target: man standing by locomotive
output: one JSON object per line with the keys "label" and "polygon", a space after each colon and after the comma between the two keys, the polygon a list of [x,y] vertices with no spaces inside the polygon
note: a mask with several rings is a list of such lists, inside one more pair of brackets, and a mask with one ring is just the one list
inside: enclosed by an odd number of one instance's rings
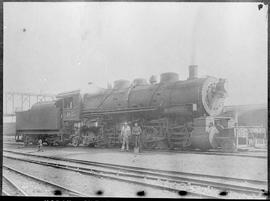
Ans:
{"label": "man standing by locomotive", "polygon": [[125,149],[125,145],[126,145],[126,149],[128,152],[129,148],[129,137],[131,134],[131,130],[126,121],[124,124],[124,125],[121,130],[122,146],[121,150],[124,150]]}
{"label": "man standing by locomotive", "polygon": [[134,150],[135,152],[139,152],[140,138],[140,136],[142,132],[141,128],[138,126],[138,123],[135,123],[133,128],[132,129],[132,133],[135,137],[135,145]]}
{"label": "man standing by locomotive", "polygon": [[38,151],[42,151],[43,153],[43,147],[42,149],[43,143],[41,137],[38,141]]}
{"label": "man standing by locomotive", "polygon": [[210,122],[209,127],[208,125],[207,131],[209,134],[209,139],[214,147],[215,148],[219,147],[218,146],[218,144],[215,138],[216,134],[220,133],[219,132],[213,122]]}

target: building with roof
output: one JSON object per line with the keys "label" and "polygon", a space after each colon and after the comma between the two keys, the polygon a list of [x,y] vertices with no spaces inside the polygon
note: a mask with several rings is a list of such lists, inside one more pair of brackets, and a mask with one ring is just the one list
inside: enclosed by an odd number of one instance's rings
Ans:
{"label": "building with roof", "polygon": [[237,105],[225,106],[223,110],[222,116],[228,116],[233,117],[240,126],[263,126],[267,131],[268,123],[268,111],[267,104],[255,104],[253,105]]}

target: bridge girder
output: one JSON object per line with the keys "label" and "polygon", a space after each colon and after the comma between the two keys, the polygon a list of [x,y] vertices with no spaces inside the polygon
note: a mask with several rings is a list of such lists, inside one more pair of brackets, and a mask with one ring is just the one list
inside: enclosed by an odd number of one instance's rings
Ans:
{"label": "bridge girder", "polygon": [[51,94],[45,94],[31,93],[11,92],[4,92],[3,103],[3,115],[4,117],[8,117],[15,116],[15,112],[18,111],[22,111],[30,109],[31,106],[36,103],[46,101],[51,101],[56,99],[55,95]]}

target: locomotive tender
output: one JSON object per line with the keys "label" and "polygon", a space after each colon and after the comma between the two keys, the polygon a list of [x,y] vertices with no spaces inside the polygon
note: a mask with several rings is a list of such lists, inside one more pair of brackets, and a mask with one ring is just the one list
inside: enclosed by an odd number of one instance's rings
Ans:
{"label": "locomotive tender", "polygon": [[[198,148],[204,150],[215,148],[235,149],[235,142],[234,123],[232,119],[218,116],[222,111],[224,102],[228,92],[224,89],[225,80],[213,77],[197,78],[197,66],[191,65],[189,68],[189,76],[187,80],[179,80],[178,74],[174,73],[165,73],[161,74],[159,84],[154,76],[150,78],[149,83],[144,79],[136,79],[131,83],[126,80],[118,80],[114,82],[114,86],[95,94],[81,94],[79,90],[66,93],[57,94],[57,101],[36,103],[30,110],[16,113],[16,140],[22,139],[25,143],[37,143],[38,139],[42,138],[44,142],[50,145],[64,145],[71,143],[75,146],[82,144],[88,146],[95,146],[104,147],[119,146],[121,140],[119,137],[122,124],[127,120],[133,127],[133,123],[138,122],[143,131],[141,138],[141,145],[145,149],[175,149]],[[214,129],[209,129],[212,124]],[[133,144],[133,140],[131,136],[131,144]]]}

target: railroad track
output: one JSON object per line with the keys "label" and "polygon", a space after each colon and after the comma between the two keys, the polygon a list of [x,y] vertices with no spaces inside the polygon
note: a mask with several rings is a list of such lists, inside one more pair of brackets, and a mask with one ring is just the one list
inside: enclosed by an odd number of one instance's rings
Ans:
{"label": "railroad track", "polygon": [[[183,192],[176,188],[165,186],[167,185],[160,185],[144,180],[149,178],[136,175],[125,174],[118,172],[107,171],[90,168],[84,168],[76,166],[66,165],[62,165],[58,163],[47,162],[34,160],[17,158],[8,156],[2,156],[9,159],[11,159],[18,160],[26,162],[35,163],[35,164],[47,166],[72,171],[83,174],[93,176],[95,176],[100,178],[111,179],[123,182],[131,183],[148,187],[151,187],[157,189],[171,191],[181,194]],[[189,192],[187,196],[185,197],[189,197],[193,198],[195,197],[206,198],[218,198],[215,196],[210,196],[205,194],[192,192]]]}
{"label": "railroad track", "polygon": [[2,175],[3,184],[2,184],[4,188],[3,187],[2,194],[2,195],[9,196],[13,196],[11,195],[18,196],[27,196],[27,193],[23,190],[9,178],[4,175]]}
{"label": "railroad track", "polygon": [[[256,196],[260,196],[262,193],[262,189],[267,185],[267,181],[262,181],[216,176],[212,175],[194,174],[182,172],[170,171],[137,167],[128,166],[103,163],[73,159],[69,159],[56,157],[43,156],[4,150],[4,152],[10,154],[9,156],[5,154],[4,157],[17,160],[39,164],[78,172],[85,174],[111,179],[148,186],[165,190],[174,191],[179,193],[179,189],[185,185],[183,189],[189,189],[186,187],[197,187],[212,188],[221,191],[242,193]],[[190,193],[194,196],[203,197],[220,198],[220,195],[203,195],[195,191]]]}
{"label": "railroad track", "polygon": [[[61,194],[76,197],[80,197],[85,196],[83,197],[87,196],[79,192],[73,190],[52,182],[50,181],[44,180],[43,178],[39,178],[35,176],[28,174],[16,169],[6,165],[3,165],[3,169],[4,171],[7,170],[13,173],[14,174],[19,175],[31,180],[35,181],[37,185],[41,185],[40,184],[48,186],[51,188],[55,189],[57,191],[61,192]],[[7,178],[3,172],[4,183],[5,182],[6,182],[11,185],[13,189],[11,191],[10,189],[8,190],[4,189],[3,192],[4,195],[11,196],[28,196],[29,194],[27,193],[14,182]]]}
{"label": "railroad track", "polygon": [[[149,153],[153,153],[151,152],[158,153],[175,153],[192,154],[209,155],[229,156],[244,157],[252,158],[256,158],[267,159],[267,156],[265,155],[251,155],[246,152],[240,153],[242,152],[233,153],[229,153],[214,151],[203,151],[189,150],[185,151],[179,150],[144,150],[144,152]],[[21,145],[23,148],[23,143],[19,142],[4,142],[4,144],[15,145]],[[28,147],[36,147],[36,145],[28,145]],[[259,151],[262,152],[268,152],[266,151]],[[71,146],[69,147],[74,147],[72,146]],[[84,148],[89,148],[87,147],[86,147]]]}
{"label": "railroad track", "polygon": [[[232,153],[228,152],[208,151],[204,151],[188,150],[185,151],[181,150],[155,150],[155,153],[176,153],[191,154],[208,155],[230,156],[244,157],[253,158],[258,158],[267,159],[267,156],[265,155],[251,155],[247,152],[236,152]],[[259,151],[259,152],[263,152],[267,153],[267,150],[263,151]],[[149,150],[148,152],[154,152]]]}

